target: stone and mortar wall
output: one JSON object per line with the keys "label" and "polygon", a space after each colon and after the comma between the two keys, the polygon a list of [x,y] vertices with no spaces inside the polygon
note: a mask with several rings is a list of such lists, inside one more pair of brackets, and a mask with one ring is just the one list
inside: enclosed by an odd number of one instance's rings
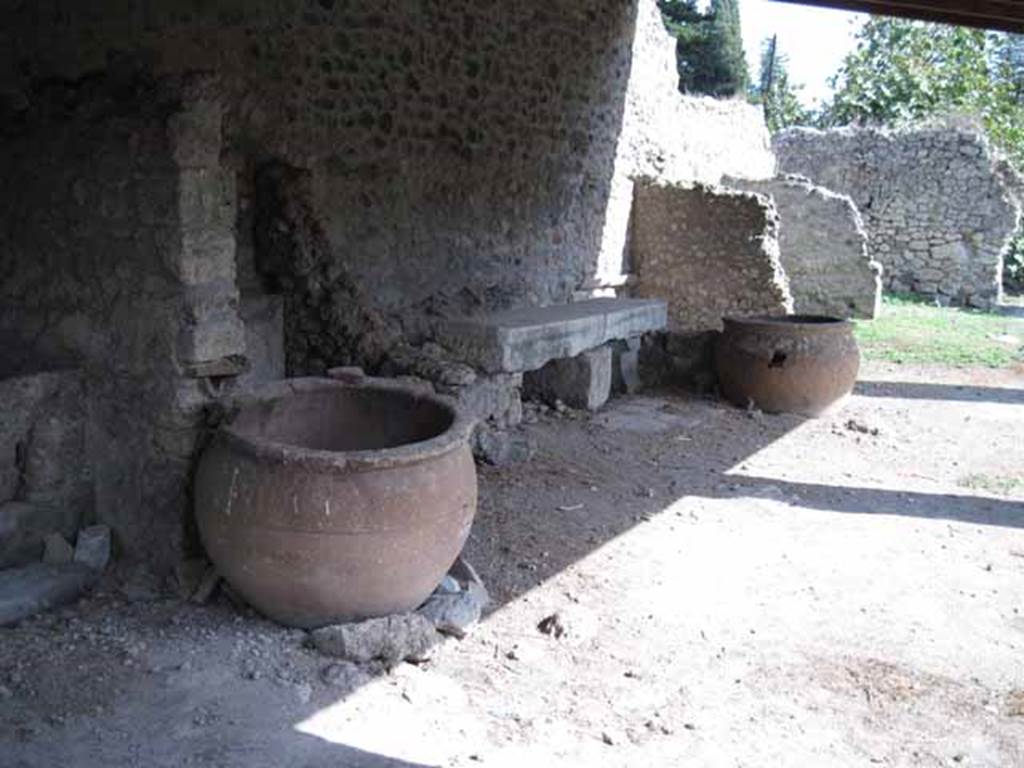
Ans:
{"label": "stone and mortar wall", "polygon": [[[324,276],[339,265],[367,303],[365,310],[400,328],[405,318],[423,312],[457,314],[521,304],[565,301],[593,275],[600,248],[630,72],[637,5],[627,0],[514,0],[500,4],[455,0],[443,3],[384,4],[369,0],[218,1],[184,7],[178,2],[157,0],[131,14],[112,0],[83,4],[69,0],[8,6],[0,25],[6,33],[8,110],[33,102],[33,83],[50,76],[71,79],[106,68],[113,54],[119,67],[143,62],[159,74],[204,69],[218,74],[225,88],[227,159],[239,175],[240,221],[252,216],[258,176],[266,164],[278,162],[306,174],[310,208],[323,237]],[[336,350],[334,316],[348,312],[322,299],[338,286],[306,275],[295,303],[311,297],[321,306],[304,319],[308,351],[293,355],[296,371],[363,360],[371,350]],[[240,263],[258,260],[242,248]]]}
{"label": "stone and mortar wall", "polygon": [[794,304],[778,255],[778,215],[770,199],[761,195],[699,186],[690,187],[647,181],[636,184],[632,229],[632,252],[637,271],[635,295],[667,299],[670,330],[677,332],[698,332],[721,329],[724,315],[786,314]]}
{"label": "stone and mortar wall", "polygon": [[72,85],[55,84],[38,90],[15,121],[7,121],[0,156],[0,338],[5,339],[5,375],[18,375],[54,369],[80,369],[83,392],[78,403],[84,423],[84,447],[76,461],[61,469],[72,477],[84,462],[91,479],[90,508],[78,510],[82,522],[100,521],[113,527],[124,550],[165,566],[181,547],[188,478],[205,405],[213,399],[205,380],[196,377],[233,372],[245,355],[244,332],[236,312],[231,177],[220,172],[221,113],[215,83],[200,77],[157,82],[96,76]]}
{"label": "stone and mortar wall", "polygon": [[810,129],[795,129],[778,134],[774,142],[781,172],[800,174],[834,191],[851,196],[863,216],[869,236],[869,253],[884,268],[883,279],[887,290],[911,291],[951,302],[988,307],[1000,298],[1003,252],[1018,223],[1020,208],[1007,165],[994,157],[986,141],[976,133],[964,129],[938,127],[896,132],[867,129],[841,129],[824,132]]}
{"label": "stone and mortar wall", "polygon": [[[130,14],[115,0],[84,4],[67,0],[47,0],[0,10],[0,49],[10,52],[0,74],[7,110],[16,112],[33,101],[33,83],[48,77],[75,79],[85,73],[143,63],[161,73],[200,69],[218,73],[226,90],[226,151],[238,175],[240,272],[251,283],[255,244],[249,234],[258,202],[256,180],[267,163],[282,163],[308,175],[309,207],[324,236],[324,279],[341,268],[367,301],[367,309],[399,327],[415,313],[462,314],[524,304],[567,301],[574,292],[621,284],[629,266],[623,264],[634,176],[655,175],[675,181],[715,182],[725,173],[753,178],[770,175],[772,162],[765,128],[756,109],[742,103],[683,98],[676,89],[674,50],[653,0],[517,0],[498,4],[459,0],[444,3],[385,5],[369,0],[258,0],[244,4],[223,0],[183,8],[172,0],[156,0]],[[328,297],[339,287],[329,279],[310,280],[306,272],[293,307],[311,297],[320,311],[307,314],[301,336],[310,344],[302,369],[366,360],[367,348],[339,356],[331,341],[339,315],[349,314]],[[348,284],[339,292],[348,302]]]}
{"label": "stone and mortar wall", "polygon": [[666,31],[655,3],[641,0],[638,7],[626,98],[624,125],[618,155],[628,175],[634,178],[652,177],[674,182],[718,183],[724,175],[743,178],[767,178],[773,176],[775,163],[769,134],[760,109],[741,99],[717,100],[712,98],[683,96],[679,93],[674,40]]}
{"label": "stone and mortar wall", "polygon": [[850,198],[815,185],[799,177],[791,176],[759,181],[727,178],[723,183],[732,188],[763,194],[772,198],[780,217],[779,258],[789,281],[796,313],[872,319],[878,311],[881,289],[881,267],[868,256],[867,236],[859,213]]}

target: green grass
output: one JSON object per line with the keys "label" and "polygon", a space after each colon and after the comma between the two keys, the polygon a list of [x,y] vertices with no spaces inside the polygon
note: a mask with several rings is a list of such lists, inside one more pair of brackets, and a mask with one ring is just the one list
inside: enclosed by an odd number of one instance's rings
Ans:
{"label": "green grass", "polygon": [[930,363],[954,366],[986,366],[996,368],[1007,367],[1024,360],[1024,318],[983,311],[935,306],[920,298],[901,295],[885,295],[879,315],[872,321],[857,321],[855,333],[865,359],[904,363]]}
{"label": "green grass", "polygon": [[983,474],[973,474],[961,479],[958,483],[961,487],[965,487],[970,489],[987,491],[994,494],[1006,496],[1014,495],[1024,491],[1024,477],[1012,476],[999,476]]}

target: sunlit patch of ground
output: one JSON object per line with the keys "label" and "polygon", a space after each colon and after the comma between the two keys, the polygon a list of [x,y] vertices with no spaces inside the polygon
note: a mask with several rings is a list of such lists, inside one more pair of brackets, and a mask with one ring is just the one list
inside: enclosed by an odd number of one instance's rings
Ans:
{"label": "sunlit patch of ground", "polygon": [[[1013,371],[868,364],[854,396],[836,415],[815,421],[743,411],[714,401],[665,394],[615,400],[600,415],[547,416],[529,429],[539,448],[531,462],[507,469],[480,468],[481,506],[466,552],[496,599],[489,615],[466,639],[438,645],[429,662],[363,680],[351,690],[332,685],[323,671],[332,663],[305,646],[302,635],[236,612],[226,601],[203,609],[169,599],[131,605],[108,594],[0,635],[0,761],[15,766],[333,766],[387,768],[427,766],[993,766],[1024,766],[1024,491],[960,485],[963,477],[1006,477],[1019,470],[1024,378]],[[562,636],[541,633],[538,624],[558,613]]]}

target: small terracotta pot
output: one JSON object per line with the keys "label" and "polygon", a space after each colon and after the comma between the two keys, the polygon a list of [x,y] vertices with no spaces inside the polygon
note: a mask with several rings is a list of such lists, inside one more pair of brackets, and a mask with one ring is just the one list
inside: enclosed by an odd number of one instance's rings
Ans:
{"label": "small terracotta pot", "polygon": [[715,362],[721,393],[735,404],[745,407],[751,404],[766,412],[787,412],[816,417],[836,408],[853,390],[859,368],[860,354],[852,333],[853,324],[846,320],[821,316],[793,315],[773,317],[724,318],[724,331],[716,343]]}
{"label": "small terracotta pot", "polygon": [[431,593],[461,551],[470,529],[477,503],[476,473],[469,443],[473,422],[458,413],[451,402],[392,381],[369,379],[356,383],[322,379],[296,379],[276,383],[256,395],[220,430],[200,460],[195,489],[197,522],[205,549],[225,579],[255,608],[282,624],[307,628],[413,610]]}

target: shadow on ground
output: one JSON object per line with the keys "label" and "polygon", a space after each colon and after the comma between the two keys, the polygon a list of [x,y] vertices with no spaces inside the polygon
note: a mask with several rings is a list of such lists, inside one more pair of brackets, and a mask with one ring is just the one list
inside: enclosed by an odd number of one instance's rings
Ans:
{"label": "shadow on ground", "polygon": [[1024,405],[1024,390],[1012,388],[941,384],[917,382],[863,381],[856,385],[855,394],[870,397],[905,399],[943,400],[973,402],[985,402]]}
{"label": "shadow on ground", "polygon": [[[491,613],[535,589],[610,542],[670,510],[680,498],[736,499],[735,514],[743,514],[743,499],[767,498],[826,513],[894,515],[1024,529],[1024,502],[964,494],[858,487],[853,483],[819,483],[782,480],[746,466],[756,454],[808,424],[800,417],[746,412],[723,403],[670,393],[617,400],[597,415],[549,416],[525,428],[537,443],[537,455],[528,463],[503,469],[480,467],[480,509],[464,554],[480,573],[494,598]],[[233,608],[224,601],[200,609],[167,600],[165,617],[138,622],[150,633],[159,633],[180,614],[206,615],[224,644],[218,651],[197,632],[194,642],[207,666],[192,670],[192,681],[130,671],[117,713],[91,722],[114,737],[90,746],[89,758],[110,754],[105,763],[69,760],[73,765],[121,765],[120,757],[132,750],[150,766],[177,765],[187,756],[199,765],[245,765],[350,766],[354,768],[417,768],[434,763],[407,762],[300,732],[301,723],[344,701],[348,706],[369,677],[348,691],[321,685],[321,672],[332,660],[298,651],[302,641],[285,639],[288,633],[256,618],[239,619]],[[1021,390],[906,382],[865,381],[856,392],[868,398],[927,399],[1008,405],[1022,404]],[[231,634],[238,625],[278,639],[281,661],[302,657],[306,666],[285,681],[249,680]],[[892,408],[888,404],[854,400],[850,409],[823,423],[838,432],[818,428],[817,451],[861,451],[867,462],[884,461],[865,435],[844,428],[845,419],[865,409]],[[48,742],[52,753],[74,754],[76,733],[56,728],[25,737],[37,748]],[[169,724],[151,734],[132,733],[132,703],[142,700]],[[42,753],[18,743],[4,745],[6,764],[29,766]],[[35,673],[45,678],[64,676],[74,663],[69,658],[54,666],[43,663]],[[340,720],[338,740],[381,751],[378,742],[344,738],[347,726]],[[432,705],[412,695],[412,706],[445,712],[443,690]],[[293,688],[302,680],[312,682],[312,694],[297,700]],[[204,720],[219,709],[232,709],[235,719]],[[382,709],[381,717],[397,731],[399,713]],[[113,653],[103,663],[119,665],[122,658]],[[386,687],[394,677],[376,682]]]}
{"label": "shadow on ground", "polygon": [[1017,528],[1024,528],[1024,502],[969,495],[935,494],[884,489],[792,482],[769,477],[730,475],[731,491],[712,495],[715,499],[749,495],[764,495],[767,488],[777,498],[807,508],[828,512],[902,516],[929,519],[941,519],[966,523]]}

